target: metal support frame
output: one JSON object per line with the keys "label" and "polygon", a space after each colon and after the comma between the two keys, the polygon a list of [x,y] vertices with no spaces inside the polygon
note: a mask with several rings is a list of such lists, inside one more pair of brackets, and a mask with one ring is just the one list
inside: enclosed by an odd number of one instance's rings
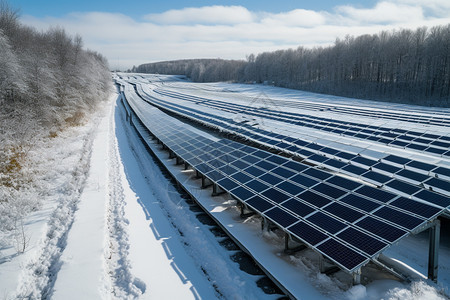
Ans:
{"label": "metal support frame", "polygon": [[180,157],[176,156],[176,165],[179,165],[183,163],[183,161]]}
{"label": "metal support frame", "polygon": [[431,281],[437,282],[439,265],[438,264],[439,255],[440,233],[440,220],[436,219],[433,226],[429,228],[429,247],[428,270],[428,279],[433,280]]}
{"label": "metal support frame", "polygon": [[245,205],[239,202],[238,203],[240,206],[240,217],[244,219],[249,217],[255,214],[255,212],[253,211],[247,211],[246,213],[245,206]]}
{"label": "metal support frame", "polygon": [[220,186],[215,183],[213,183],[213,189],[212,196],[217,196],[225,193],[227,192],[223,190]]}
{"label": "metal support frame", "polygon": [[355,272],[354,271],[352,275],[353,279],[353,285],[357,285],[361,284],[361,268],[357,269]]}
{"label": "metal support frame", "polygon": [[177,158],[176,157],[176,156],[174,152],[169,149],[168,151],[169,153],[169,159]]}
{"label": "metal support frame", "polygon": [[201,177],[202,179],[202,183],[201,188],[204,189],[212,185],[213,185],[212,181],[207,178],[208,177],[203,176]]}
{"label": "metal support frame", "polygon": [[290,236],[288,233],[285,233],[285,246],[284,253],[290,255],[295,254],[295,253],[303,250],[307,248],[307,246],[303,244],[301,244],[295,247],[291,248],[289,244]]}

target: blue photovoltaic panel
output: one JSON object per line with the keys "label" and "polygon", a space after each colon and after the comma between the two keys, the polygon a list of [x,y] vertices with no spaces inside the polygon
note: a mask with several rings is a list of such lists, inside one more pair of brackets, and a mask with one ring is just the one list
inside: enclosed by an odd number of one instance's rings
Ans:
{"label": "blue photovoltaic panel", "polygon": [[276,166],[276,165],[272,163],[265,161],[261,161],[255,164],[255,165],[265,170],[269,171],[277,167]]}
{"label": "blue photovoltaic panel", "polygon": [[224,178],[220,180],[216,183],[224,189],[228,191],[229,191],[238,186],[238,184],[234,181],[228,178]]}
{"label": "blue photovoltaic panel", "polygon": [[407,164],[408,167],[412,167],[418,169],[420,169],[426,171],[430,171],[435,168],[437,167],[434,165],[429,164],[417,161],[412,161]]}
{"label": "blue photovoltaic panel", "polygon": [[352,223],[364,216],[364,214],[360,212],[348,207],[335,202],[336,203],[332,203],[324,208],[324,210],[342,219],[351,223]]}
{"label": "blue photovoltaic panel", "polygon": [[224,166],[219,168],[219,170],[225,174],[230,175],[231,175],[237,172],[239,170],[235,168],[227,165]]}
{"label": "blue photovoltaic panel", "polygon": [[296,196],[299,198],[315,206],[320,208],[331,202],[332,201],[327,198],[311,191],[306,191]]}
{"label": "blue photovoltaic panel", "polygon": [[334,155],[345,160],[350,160],[356,157],[355,155],[347,152],[342,151],[337,153]]}
{"label": "blue photovoltaic panel", "polygon": [[271,171],[271,172],[276,174],[282,177],[287,179],[295,175],[295,172],[290,171],[290,170],[283,167],[278,167]]}
{"label": "blue photovoltaic panel", "polygon": [[371,168],[374,169],[378,169],[384,171],[388,173],[395,173],[402,169],[401,168],[385,163],[378,163]]}
{"label": "blue photovoltaic panel", "polygon": [[234,174],[231,177],[238,181],[239,183],[243,184],[253,179],[249,176],[241,172],[238,172]]}
{"label": "blue photovoltaic panel", "polygon": [[284,180],[279,177],[275,176],[269,173],[267,173],[259,177],[262,180],[266,182],[271,185],[275,185],[283,181]]}
{"label": "blue photovoltaic panel", "polygon": [[402,177],[407,178],[414,181],[421,182],[422,182],[429,178],[429,176],[406,169],[403,169],[398,172],[395,174]]}
{"label": "blue photovoltaic panel", "polygon": [[277,155],[274,155],[267,157],[266,160],[274,163],[278,165],[281,165],[289,160],[285,159],[287,158],[285,158]]}
{"label": "blue photovoltaic panel", "polygon": [[338,169],[339,169],[347,165],[347,164],[338,160],[334,159],[329,159],[325,161],[324,160],[324,165]]}
{"label": "blue photovoltaic panel", "polygon": [[214,170],[204,175],[206,176],[212,180],[216,182],[221,179],[225,177],[226,176],[221,173],[215,170]]}
{"label": "blue photovoltaic panel", "polygon": [[450,197],[444,196],[427,190],[423,190],[414,195],[415,197],[440,206],[445,208],[449,206],[450,206]]}
{"label": "blue photovoltaic panel", "polygon": [[352,180],[339,176],[334,176],[326,180],[329,183],[336,185],[336,186],[344,188],[348,190],[353,190],[361,186],[362,186],[362,184]]}
{"label": "blue photovoltaic panel", "polygon": [[321,183],[311,188],[314,190],[330,197],[333,199],[337,199],[347,193],[348,192],[325,183]]}
{"label": "blue photovoltaic panel", "polygon": [[348,172],[356,175],[360,175],[367,171],[366,170],[366,169],[352,165],[348,165],[342,168],[342,170],[344,170]]}
{"label": "blue photovoltaic panel", "polygon": [[392,179],[391,177],[372,171],[368,171],[360,176],[363,177],[361,178],[370,180],[380,184],[384,184]]}
{"label": "blue photovoltaic panel", "polygon": [[357,157],[350,162],[355,162],[369,167],[374,165],[378,162],[376,160],[372,160],[361,156],[359,156]]}
{"label": "blue photovoltaic panel", "polygon": [[386,157],[383,159],[397,164],[404,165],[410,162],[411,160],[401,157],[394,155],[390,155]]}
{"label": "blue photovoltaic panel", "polygon": [[289,168],[294,171],[296,172],[300,172],[308,168],[309,167],[305,165],[294,161],[289,161],[282,166]]}
{"label": "blue photovoltaic panel", "polygon": [[242,160],[247,162],[251,164],[257,163],[261,159],[252,155],[249,155],[245,156],[241,158]]}
{"label": "blue photovoltaic panel", "polygon": [[362,187],[356,190],[355,192],[368,197],[379,201],[385,203],[391,200],[396,197],[396,195],[379,189],[368,186],[362,186]]}
{"label": "blue photovoltaic panel", "polygon": [[442,210],[430,205],[429,205],[410,199],[404,197],[400,197],[400,198],[393,201],[390,205],[397,207],[426,218],[430,218],[434,216]]}
{"label": "blue photovoltaic panel", "polygon": [[327,235],[307,224],[303,222],[298,222],[287,229],[292,233],[297,236],[305,242],[309,243],[311,245],[315,245],[321,242],[327,238]]}
{"label": "blue photovoltaic panel", "polygon": [[340,263],[344,267],[349,270],[351,270],[361,264],[368,260],[367,258],[346,246],[340,243],[333,239],[329,239],[318,246],[317,248],[323,253],[327,256]]}
{"label": "blue photovoltaic panel", "polygon": [[249,167],[243,170],[244,171],[251,175],[255,177],[257,177],[265,173],[266,172],[256,167],[252,166]]}
{"label": "blue photovoltaic panel", "polygon": [[381,241],[376,239],[371,236],[353,228],[348,228],[343,231],[336,236],[357,248],[363,251],[371,256],[375,254],[387,246],[387,244]]}
{"label": "blue photovoltaic panel", "polygon": [[302,217],[304,217],[309,214],[315,211],[312,207],[301,202],[295,199],[291,199],[287,201],[280,205],[288,209],[298,215]]}
{"label": "blue photovoltaic panel", "polygon": [[246,201],[246,203],[258,211],[263,212],[273,207],[274,205],[266,200],[262,198],[259,196],[254,196]]}
{"label": "blue photovoltaic panel", "polygon": [[240,186],[230,191],[230,193],[237,197],[239,199],[243,201],[244,201],[254,196],[254,193],[246,188]]}
{"label": "blue photovoltaic panel", "polygon": [[354,207],[362,210],[366,212],[370,212],[379,207],[381,206],[377,203],[366,199],[354,194],[349,194],[340,199],[339,201],[350,205]]}
{"label": "blue photovoltaic panel", "polygon": [[307,220],[314,224],[315,225],[332,234],[334,234],[339,231],[346,227],[346,224],[319,211],[317,211],[317,212],[307,218]]}
{"label": "blue photovoltaic panel", "polygon": [[264,196],[275,202],[280,203],[290,198],[291,197],[286,194],[281,192],[274,188],[271,188],[261,193]]}
{"label": "blue photovoltaic panel", "polygon": [[265,215],[271,219],[275,222],[284,227],[287,227],[298,221],[298,218],[277,207],[275,207],[265,212]]}
{"label": "blue photovoltaic panel", "polygon": [[318,170],[313,168],[309,168],[302,173],[305,174],[306,174],[318,179],[323,180],[324,180],[332,176],[331,174]]}
{"label": "blue photovoltaic panel", "polygon": [[234,161],[229,164],[241,170],[249,166],[250,166],[250,164],[241,160],[236,160]]}
{"label": "blue photovoltaic panel", "polygon": [[245,185],[255,191],[259,193],[269,188],[270,187],[266,184],[256,179],[255,179],[251,181],[246,183]]}
{"label": "blue photovoltaic panel", "polygon": [[394,179],[386,184],[386,186],[388,186],[392,188],[402,192],[406,194],[411,195],[420,190],[422,189],[414,185],[395,179]]}
{"label": "blue photovoltaic panel", "polygon": [[318,183],[318,181],[309,177],[305,176],[301,174],[298,174],[293,177],[289,179],[292,181],[308,188]]}
{"label": "blue photovoltaic panel", "polygon": [[377,210],[374,214],[386,220],[390,221],[410,230],[414,229],[415,228],[424,222],[424,221],[420,219],[402,212],[398,211],[388,207],[382,207],[381,209]]}
{"label": "blue photovoltaic panel", "polygon": [[392,243],[394,242],[406,234],[407,232],[399,228],[393,226],[369,216],[361,220],[356,223],[357,226],[370,232]]}
{"label": "blue photovoltaic panel", "polygon": [[435,188],[437,188],[443,190],[447,192],[450,192],[450,183],[441,179],[437,178],[431,178],[424,183],[427,184]]}
{"label": "blue photovoltaic panel", "polygon": [[304,188],[300,186],[287,181],[285,181],[276,186],[280,189],[287,192],[292,195],[295,196],[304,191],[305,190]]}

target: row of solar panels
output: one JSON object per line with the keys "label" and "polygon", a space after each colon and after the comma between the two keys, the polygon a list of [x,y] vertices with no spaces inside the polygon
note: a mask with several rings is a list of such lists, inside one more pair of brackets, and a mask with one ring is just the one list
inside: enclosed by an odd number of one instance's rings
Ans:
{"label": "row of solar panels", "polygon": [[[442,112],[439,113],[440,116],[435,116],[436,113],[428,113],[428,115],[420,115],[403,111],[401,114],[379,110],[369,109],[358,107],[340,107],[328,104],[318,103],[304,102],[300,100],[292,101],[285,101],[276,99],[276,102],[285,107],[289,107],[319,111],[325,111],[342,113],[369,117],[374,118],[378,118],[411,122],[422,124],[426,124],[442,126],[446,126],[450,125],[450,119],[444,115],[450,116],[450,113]],[[192,99],[198,101],[210,100],[211,99],[182,94],[181,95],[190,97]],[[412,112],[418,113],[418,110]]]}
{"label": "row of solar panels", "polygon": [[293,160],[232,141],[224,139],[216,141],[190,130],[188,125],[181,123],[135,97],[127,93],[128,102],[149,131],[179,157],[237,199],[306,244],[327,257],[349,273],[355,271],[389,246],[410,233],[422,229],[433,219],[442,213],[442,209],[387,192],[325,172]]}
{"label": "row of solar panels", "polygon": [[157,89],[155,92],[163,95],[182,100],[195,102],[197,104],[227,111],[227,112],[238,113],[285,122],[299,126],[307,127],[345,136],[353,137],[361,139],[401,148],[410,149],[427,153],[450,157],[450,136],[425,133],[412,130],[393,128],[348,122],[303,114],[284,112],[280,112],[268,109],[255,109],[254,107],[214,100],[199,99],[195,97],[178,93]]}
{"label": "row of solar panels", "polygon": [[[246,130],[238,130],[231,128],[228,123],[222,123],[219,119],[235,122],[233,120],[212,115],[171,103],[149,98],[153,103],[157,102],[165,108],[177,113],[210,125],[214,125],[253,140],[299,156],[310,162],[338,172],[353,176],[395,192],[400,193],[407,197],[411,197],[432,203],[441,207],[447,207],[450,203],[450,181],[450,169],[436,166],[392,155],[386,154],[380,159],[371,159],[337,149],[306,142],[281,135],[250,127]],[[431,188],[442,195],[426,190]]]}

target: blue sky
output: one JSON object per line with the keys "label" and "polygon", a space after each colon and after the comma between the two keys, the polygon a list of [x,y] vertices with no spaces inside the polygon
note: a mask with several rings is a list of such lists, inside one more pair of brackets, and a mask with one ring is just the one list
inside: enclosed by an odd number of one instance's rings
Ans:
{"label": "blue sky", "polygon": [[52,26],[63,26],[69,34],[80,34],[83,38],[85,47],[100,52],[108,58],[111,68],[126,69],[138,64],[157,61],[190,58],[208,58],[245,59],[246,55],[281,49],[296,48],[300,45],[310,47],[332,45],[336,38],[351,35],[371,34],[386,30],[450,24],[450,0],[410,0],[324,1],[264,0],[238,1],[174,0],[176,1],[92,0],[63,1],[59,0],[9,0],[9,5],[20,9],[22,22],[40,29],[45,30]]}

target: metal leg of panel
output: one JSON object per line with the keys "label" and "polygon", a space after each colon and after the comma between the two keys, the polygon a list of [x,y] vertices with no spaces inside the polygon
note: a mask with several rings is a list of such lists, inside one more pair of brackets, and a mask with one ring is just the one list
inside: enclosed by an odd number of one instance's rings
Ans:
{"label": "metal leg of panel", "polygon": [[440,232],[440,221],[436,219],[434,226],[430,227],[429,231],[430,233],[429,244],[429,248],[428,271],[428,279],[433,280],[431,281],[437,282],[439,265],[438,263],[439,255]]}

